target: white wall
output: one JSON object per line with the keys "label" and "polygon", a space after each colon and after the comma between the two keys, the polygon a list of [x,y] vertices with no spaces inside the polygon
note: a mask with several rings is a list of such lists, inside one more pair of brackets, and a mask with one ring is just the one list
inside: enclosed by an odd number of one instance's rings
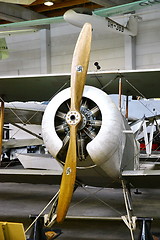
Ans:
{"label": "white wall", "polygon": [[136,39],[136,55],[137,69],[155,68],[159,68],[160,66],[160,7],[158,6],[156,7],[159,9],[155,9],[155,13],[150,14],[146,15],[142,15],[143,20],[139,23],[139,31],[138,35]]}
{"label": "white wall", "polygon": [[61,23],[63,24],[58,24],[54,27],[55,26],[52,26],[51,31],[51,71],[52,73],[57,72],[55,73],[62,72],[70,72],[71,66],[72,55],[73,53],[75,44],[78,36],[79,28],[75,27],[72,26],[66,23]]}
{"label": "white wall", "polygon": [[6,37],[7,47],[8,45],[9,51],[9,58],[4,60],[0,60],[0,74],[3,75],[17,75],[32,74],[36,74],[40,73],[40,45],[39,32],[34,32],[36,33],[30,33],[13,35]]}
{"label": "white wall", "polygon": [[[112,34],[114,33],[100,35],[93,33],[92,47],[91,51],[91,55],[89,69],[91,71],[95,70],[94,62],[98,61],[103,70],[121,69],[124,68],[124,37],[118,34]],[[66,23],[62,24],[61,23],[61,27],[57,26],[56,28],[52,28],[51,42],[52,46],[52,72],[69,72],[71,67],[71,62],[75,44],[80,30],[78,27],[70,26]]]}

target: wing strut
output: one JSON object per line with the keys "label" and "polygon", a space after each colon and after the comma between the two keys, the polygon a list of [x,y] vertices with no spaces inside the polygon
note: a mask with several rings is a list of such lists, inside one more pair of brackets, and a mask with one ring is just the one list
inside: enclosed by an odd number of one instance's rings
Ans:
{"label": "wing strut", "polygon": [[2,146],[3,132],[4,118],[4,102],[5,101],[1,100],[1,104],[0,117],[0,162],[1,160],[2,150]]}

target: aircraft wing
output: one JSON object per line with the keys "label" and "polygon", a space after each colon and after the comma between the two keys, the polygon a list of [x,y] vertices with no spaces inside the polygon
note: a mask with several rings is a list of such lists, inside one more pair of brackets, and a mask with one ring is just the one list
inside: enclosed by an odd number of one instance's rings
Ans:
{"label": "aircraft wing", "polygon": [[11,102],[9,103],[5,103],[5,112],[4,117],[5,115],[4,122],[7,123],[16,123],[33,124],[37,124],[41,125],[42,118],[44,111],[46,107],[46,104],[42,104],[35,102]]}
{"label": "aircraft wing", "polygon": [[16,153],[16,155],[19,159],[22,165],[15,165],[9,166],[6,168],[0,168],[0,182],[11,182],[22,183],[43,184],[48,184],[59,185],[61,181],[61,177],[63,169],[61,165],[57,162],[57,160],[53,158],[48,154],[40,154],[30,153],[26,154],[22,153]]}
{"label": "aircraft wing", "polygon": [[142,1],[138,1],[125,4],[116,6],[114,7],[99,9],[94,11],[94,14],[104,17],[109,17],[114,15],[118,15],[132,12],[138,10],[143,9],[145,7],[150,7],[154,5],[155,4],[156,4],[160,3],[159,1],[152,1],[140,0]]}
{"label": "aircraft wing", "polygon": [[[70,75],[68,72],[63,74],[58,74],[36,75],[14,76],[8,76],[0,77],[0,94],[5,102],[18,101],[48,101],[56,94],[61,90],[67,87],[69,87]],[[118,93],[119,85],[119,78],[123,79],[122,80],[123,90],[123,94],[126,95],[143,96],[141,97],[149,98],[160,97],[159,88],[158,88],[160,76],[160,69],[146,69],[142,70],[133,70],[109,71],[89,72],[87,76],[87,85],[91,85],[104,90],[107,94],[114,94]]]}
{"label": "aircraft wing", "polygon": [[60,184],[62,171],[48,170],[40,170],[22,169],[0,169],[0,182],[10,182],[23,183],[42,184],[52,184],[57,185],[55,184]]}
{"label": "aircraft wing", "polygon": [[[62,171],[52,170],[41,170],[21,169],[1,169],[0,172],[0,182],[14,182],[21,183],[44,184],[52,184],[57,185],[55,184],[60,184]],[[123,171],[122,175],[123,179],[127,180],[134,188],[160,188],[160,170],[136,170],[132,171]]]}
{"label": "aircraft wing", "polygon": [[[1,169],[0,172],[0,182],[13,182],[22,183],[47,184],[60,184],[62,171],[54,170],[41,170],[21,169]],[[134,188],[160,188],[160,170],[136,170],[132,171],[123,171],[122,175],[123,179],[127,180]]]}
{"label": "aircraft wing", "polygon": [[150,170],[144,169],[146,170],[141,170],[127,171],[123,171],[122,176],[123,178],[127,180],[127,182],[131,183],[133,187],[138,188],[160,188],[160,170]]}
{"label": "aircraft wing", "polygon": [[9,30],[16,28],[23,28],[32,26],[45,25],[49,24],[56,23],[64,22],[63,16],[57,16],[59,17],[46,18],[48,17],[41,19],[31,20],[19,22],[9,23],[0,25],[0,29]]}
{"label": "aircraft wing", "polygon": [[3,147],[6,148],[17,148],[36,145],[41,145],[43,144],[43,140],[36,138],[32,139],[34,138],[30,139],[15,139],[3,140]]}

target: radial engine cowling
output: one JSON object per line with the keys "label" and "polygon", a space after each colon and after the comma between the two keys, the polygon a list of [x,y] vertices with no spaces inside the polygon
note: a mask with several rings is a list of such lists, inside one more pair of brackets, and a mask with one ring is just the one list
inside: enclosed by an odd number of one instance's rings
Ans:
{"label": "radial engine cowling", "polygon": [[[78,143],[78,165],[88,168],[88,164],[96,166],[97,168],[96,173],[102,171],[102,173],[110,178],[118,178],[122,169],[122,168],[133,169],[134,167],[134,142],[132,134],[126,134],[126,126],[128,126],[125,122],[121,114],[108,95],[99,89],[89,86],[85,86],[81,107],[81,112],[83,121],[79,127],[77,139]],[[56,95],[49,103],[45,111],[42,122],[42,132],[45,145],[53,157],[61,161],[65,161],[65,155],[67,150],[69,138],[69,128],[65,118],[66,118],[66,114],[69,110],[70,102],[70,88],[67,88]]]}

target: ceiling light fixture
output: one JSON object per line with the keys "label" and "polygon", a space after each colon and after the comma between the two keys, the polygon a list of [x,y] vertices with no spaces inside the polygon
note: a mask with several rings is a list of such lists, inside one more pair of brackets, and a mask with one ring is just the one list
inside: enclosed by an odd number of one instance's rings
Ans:
{"label": "ceiling light fixture", "polygon": [[44,5],[48,6],[52,6],[54,4],[53,1],[50,1],[48,0],[44,2]]}

